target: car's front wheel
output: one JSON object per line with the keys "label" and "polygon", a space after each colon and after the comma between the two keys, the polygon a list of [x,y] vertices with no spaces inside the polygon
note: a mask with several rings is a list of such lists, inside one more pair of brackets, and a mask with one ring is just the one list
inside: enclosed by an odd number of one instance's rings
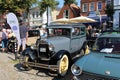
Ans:
{"label": "car's front wheel", "polygon": [[61,76],[65,76],[68,70],[69,66],[69,59],[67,55],[65,53],[58,62],[59,69],[58,70],[58,74]]}
{"label": "car's front wheel", "polygon": [[26,56],[23,57],[23,61],[22,66],[25,70],[31,70],[31,68],[28,63],[30,59],[30,57],[26,55]]}

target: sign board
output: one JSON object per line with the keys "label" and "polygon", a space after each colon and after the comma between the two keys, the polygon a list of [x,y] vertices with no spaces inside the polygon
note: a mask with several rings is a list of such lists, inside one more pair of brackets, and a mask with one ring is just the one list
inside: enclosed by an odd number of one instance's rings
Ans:
{"label": "sign board", "polygon": [[18,41],[20,41],[20,36],[19,29],[19,25],[18,20],[15,14],[13,13],[9,13],[5,16],[7,16],[7,22],[11,28],[11,29],[15,35]]}

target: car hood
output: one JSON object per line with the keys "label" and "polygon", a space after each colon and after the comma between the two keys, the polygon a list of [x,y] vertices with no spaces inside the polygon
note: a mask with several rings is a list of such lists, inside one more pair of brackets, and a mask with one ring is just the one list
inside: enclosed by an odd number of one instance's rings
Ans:
{"label": "car hood", "polygon": [[87,55],[83,57],[76,62],[76,65],[79,65],[83,70],[84,71],[97,74],[102,75],[113,77],[115,77],[120,78],[120,70],[119,72],[120,64],[120,54],[114,54],[104,53],[92,52],[91,50],[90,54]]}
{"label": "car hood", "polygon": [[69,51],[70,39],[71,38],[59,36],[57,37],[58,36],[54,37],[50,37],[46,39],[47,42],[52,44],[54,46],[55,50],[55,52],[58,52],[60,50],[65,50]]}

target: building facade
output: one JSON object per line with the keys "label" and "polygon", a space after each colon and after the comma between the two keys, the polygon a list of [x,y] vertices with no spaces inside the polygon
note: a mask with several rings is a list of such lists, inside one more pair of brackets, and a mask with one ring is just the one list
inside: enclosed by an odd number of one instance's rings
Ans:
{"label": "building facade", "polygon": [[[30,9],[30,17],[29,21],[30,27],[35,27],[43,25],[47,23],[47,11],[45,11],[40,17],[40,10],[38,6],[36,7],[34,7]],[[56,16],[57,16],[60,10],[59,8],[56,9],[50,12],[49,16],[51,17],[50,21],[52,21],[56,20]]]}
{"label": "building facade", "polygon": [[42,23],[42,17],[40,16],[39,9],[40,11],[39,7],[32,7],[34,8],[30,8],[30,12],[29,15],[30,13],[29,23],[30,27],[40,26]]}
{"label": "building facade", "polygon": [[105,13],[106,0],[81,0],[81,15],[86,16],[87,16],[91,13],[89,12],[93,12],[93,11],[97,13],[95,14],[99,14],[104,15]]}
{"label": "building facade", "polygon": [[81,11],[80,15],[82,16],[86,16],[90,18],[94,19],[100,23],[102,22],[106,22],[107,18],[107,16],[105,12],[106,4],[107,1],[105,0],[81,0]]}
{"label": "building facade", "polygon": [[114,0],[114,12],[115,10],[113,17],[113,28],[120,28],[120,0]]}
{"label": "building facade", "polygon": [[57,19],[64,18],[68,18],[68,19],[80,16],[80,7],[74,4],[69,4],[71,5],[64,5],[57,16]]}

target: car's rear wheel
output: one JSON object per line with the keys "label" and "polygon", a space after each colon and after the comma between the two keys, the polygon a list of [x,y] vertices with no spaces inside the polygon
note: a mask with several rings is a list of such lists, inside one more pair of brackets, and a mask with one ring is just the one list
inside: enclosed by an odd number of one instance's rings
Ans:
{"label": "car's rear wheel", "polygon": [[80,55],[82,56],[85,55],[85,52],[82,48],[80,51]]}
{"label": "car's rear wheel", "polygon": [[23,57],[23,61],[22,65],[25,70],[31,70],[31,68],[28,63],[30,59],[30,57],[29,56],[25,56]]}
{"label": "car's rear wheel", "polygon": [[69,59],[67,55],[65,53],[58,62],[58,66],[59,66],[58,72],[59,76],[65,76],[68,70],[69,66]]}

